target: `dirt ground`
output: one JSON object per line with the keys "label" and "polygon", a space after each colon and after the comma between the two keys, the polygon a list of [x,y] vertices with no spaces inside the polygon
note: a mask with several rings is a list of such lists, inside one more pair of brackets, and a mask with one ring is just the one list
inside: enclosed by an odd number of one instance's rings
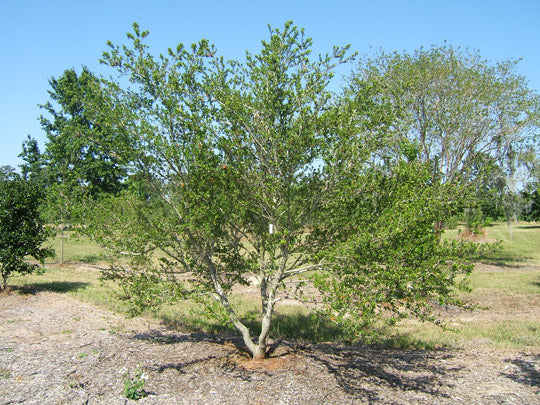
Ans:
{"label": "dirt ground", "polygon": [[329,344],[305,345],[293,342],[282,342],[277,346],[272,358],[260,363],[250,361],[237,349],[240,342],[200,333],[186,334],[171,330],[149,320],[131,319],[90,304],[80,302],[66,295],[48,292],[40,292],[33,294],[3,294],[0,298],[0,404],[123,404],[129,402],[122,393],[124,370],[134,371],[139,365],[148,377],[145,388],[150,394],[138,402],[142,404],[487,404],[540,404],[540,353],[480,348],[465,350],[390,350],[358,345],[352,346]]}

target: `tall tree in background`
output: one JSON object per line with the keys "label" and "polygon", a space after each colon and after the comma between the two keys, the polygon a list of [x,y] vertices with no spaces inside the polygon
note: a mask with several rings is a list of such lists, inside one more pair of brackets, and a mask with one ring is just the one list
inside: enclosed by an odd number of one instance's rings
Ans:
{"label": "tall tree in background", "polygon": [[511,220],[517,221],[518,216],[521,211],[519,189],[525,186],[526,180],[530,175],[534,175],[534,169],[530,170],[532,161],[538,159],[537,151],[540,119],[540,97],[527,88],[527,79],[514,73],[517,61],[507,61],[496,65],[496,74],[500,79],[495,85],[497,100],[493,109],[493,116],[496,121],[496,134],[495,138],[498,147],[496,156],[504,176],[504,208],[510,232],[511,232]]}
{"label": "tall tree in background", "polygon": [[478,53],[445,45],[417,50],[414,54],[404,53],[380,53],[364,59],[350,81],[349,94],[366,93],[374,103],[393,109],[396,119],[390,126],[391,136],[380,157],[384,160],[398,152],[404,143],[418,145],[418,158],[432,166],[432,179],[440,184],[462,182],[472,178],[472,171],[477,176],[489,176],[494,174],[477,166],[482,156],[490,156],[494,158],[504,176],[503,183],[509,196],[515,192],[514,187],[519,159],[533,137],[538,123],[539,100],[538,95],[529,89],[524,78],[515,73],[516,61],[507,61],[493,65],[482,59]]}
{"label": "tall tree in background", "polygon": [[8,165],[3,165],[5,166],[0,166],[0,180],[6,180],[14,177],[15,175],[16,177],[16,172],[14,168],[13,167]]}
{"label": "tall tree in background", "polygon": [[44,154],[39,157],[36,143],[31,138],[23,144],[23,157],[27,162],[21,170],[36,170],[35,166],[40,162],[44,165],[44,174],[48,187],[47,192],[49,217],[60,226],[61,242],[60,262],[63,262],[63,254],[64,226],[71,221],[73,212],[84,197],[96,197],[103,193],[118,193],[123,187],[127,174],[125,162],[121,161],[116,151],[122,147],[125,138],[106,127],[89,106],[99,105],[102,97],[102,91],[99,79],[84,67],[79,75],[72,69],[66,70],[60,78],[52,78],[49,82],[51,88],[49,92],[50,100],[41,107],[48,112],[48,116],[41,116],[41,124],[47,136]]}
{"label": "tall tree in background", "polygon": [[44,188],[49,184],[46,178],[44,157],[41,153],[36,140],[29,135],[22,145],[22,152],[18,155],[23,161],[24,163],[20,165],[21,173],[24,180],[32,181],[33,182]]}
{"label": "tall tree in background", "polygon": [[524,216],[525,220],[540,221],[540,153],[535,152],[540,149],[540,139],[537,139],[538,144],[536,148],[532,147],[528,153],[525,160],[526,160],[530,176],[524,189],[521,194],[525,208]]}
{"label": "tall tree in background", "polygon": [[72,193],[78,188],[91,195],[102,192],[116,193],[122,189],[124,180],[127,174],[124,162],[120,161],[116,150],[122,146],[123,138],[117,133],[111,131],[99,121],[99,117],[90,109],[88,105],[98,105],[102,96],[100,82],[98,78],[84,67],[79,75],[72,69],[66,70],[60,78],[52,78],[49,82],[51,89],[49,93],[51,100],[41,107],[49,113],[49,117],[41,116],[41,124],[47,135],[46,147],[44,155],[51,184],[60,184]]}

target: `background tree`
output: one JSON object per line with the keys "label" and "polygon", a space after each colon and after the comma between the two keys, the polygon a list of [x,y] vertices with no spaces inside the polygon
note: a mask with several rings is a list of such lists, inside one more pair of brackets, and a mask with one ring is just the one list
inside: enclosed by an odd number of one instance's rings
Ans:
{"label": "background tree", "polygon": [[[526,162],[530,176],[521,194],[525,208],[524,213],[524,219],[531,221],[540,221],[540,156],[537,152],[538,149],[533,147],[528,152],[525,157]],[[538,140],[539,144],[540,147],[540,140]]]}
{"label": "background tree", "polygon": [[120,161],[117,150],[122,147],[123,138],[120,134],[112,132],[99,119],[99,117],[88,106],[99,104],[101,95],[101,87],[99,79],[85,67],[79,75],[72,69],[66,70],[60,78],[52,78],[49,82],[51,89],[49,93],[51,100],[41,107],[49,113],[50,117],[41,116],[41,124],[47,135],[46,147],[44,152],[48,173],[52,184],[61,184],[72,192],[78,187],[84,189],[85,193],[92,195],[101,192],[116,193],[122,189],[124,180],[127,174],[124,162]]}
{"label": "background tree", "polygon": [[42,187],[46,187],[48,184],[45,171],[44,163],[44,158],[40,151],[37,141],[29,135],[22,145],[22,152],[18,155],[23,161],[24,163],[20,165],[21,175],[24,180],[29,180]]}
{"label": "background tree", "polygon": [[119,155],[116,151],[122,148],[125,137],[110,130],[91,109],[90,105],[98,105],[102,96],[101,84],[98,78],[85,67],[79,75],[72,69],[66,70],[60,78],[52,78],[49,82],[51,88],[49,92],[50,100],[41,107],[49,113],[49,117],[41,116],[41,124],[47,136],[44,154],[40,156],[35,140],[30,139],[23,144],[23,159],[27,161],[21,169],[37,175],[38,165],[43,165],[43,169],[39,169],[47,185],[47,211],[49,220],[59,225],[61,234],[60,262],[63,262],[63,245],[65,224],[71,222],[74,214],[85,196],[95,198],[103,193],[117,193],[123,188],[127,175],[126,163],[120,160]]}
{"label": "background tree", "polygon": [[16,174],[16,172],[14,168],[8,165],[3,165],[5,166],[0,166],[0,180],[6,180],[11,178],[15,176]]}
{"label": "background tree", "polygon": [[392,136],[379,157],[383,160],[398,153],[404,140],[419,145],[419,160],[432,165],[432,180],[442,183],[462,183],[476,176],[494,174],[478,168],[483,156],[491,156],[499,166],[507,196],[514,193],[513,186],[521,152],[526,150],[535,133],[538,122],[539,100],[538,95],[529,89],[524,78],[514,72],[517,61],[506,61],[493,65],[482,59],[478,53],[445,45],[418,50],[413,54],[396,52],[391,54],[382,52],[364,59],[351,79],[349,91],[353,94],[366,93],[372,102],[393,110],[391,116],[397,118],[390,126]]}
{"label": "background tree", "polygon": [[51,233],[44,227],[40,217],[40,205],[43,200],[42,191],[38,185],[24,180],[17,175],[13,175],[9,178],[0,179],[0,273],[2,277],[0,285],[0,290],[5,290],[8,278],[15,273],[24,274],[30,273],[36,270],[39,266],[25,262],[26,256],[31,256],[42,263],[46,257],[53,256],[51,248],[42,248],[43,244]]}
{"label": "background tree", "polygon": [[523,190],[521,194],[525,204],[524,219],[530,221],[540,221],[540,188],[533,189],[535,190],[529,189]]}
{"label": "background tree", "polygon": [[493,116],[496,122],[496,134],[495,138],[498,147],[496,156],[504,176],[504,206],[509,229],[511,233],[511,220],[517,221],[519,215],[523,207],[520,203],[519,189],[523,187],[527,177],[531,174],[530,161],[539,158],[533,152],[538,145],[538,139],[540,116],[540,97],[528,89],[526,78],[514,73],[517,61],[505,61],[496,66],[496,74],[500,79],[496,84],[495,90],[497,97],[493,112]]}

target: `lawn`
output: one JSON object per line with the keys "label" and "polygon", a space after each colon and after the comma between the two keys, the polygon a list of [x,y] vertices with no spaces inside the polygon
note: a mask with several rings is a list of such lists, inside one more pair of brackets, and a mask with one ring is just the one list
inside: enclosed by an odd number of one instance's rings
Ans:
{"label": "lawn", "polygon": [[[462,348],[480,345],[498,348],[533,348],[540,351],[540,236],[540,225],[531,223],[514,224],[511,234],[505,224],[495,224],[487,228],[485,238],[502,241],[502,249],[495,258],[481,259],[470,279],[471,292],[461,296],[476,309],[470,312],[449,308],[440,308],[440,316],[445,321],[446,329],[412,320],[403,321],[396,328],[385,330],[381,343],[391,346],[429,348],[441,347]],[[126,306],[112,293],[117,288],[110,282],[100,281],[99,266],[106,266],[111,257],[91,241],[68,234],[64,247],[64,265],[58,265],[58,257],[49,263],[45,274],[12,277],[9,284],[19,287],[28,292],[45,290],[68,294],[80,300],[93,303],[124,313]],[[332,323],[316,320],[309,311],[301,305],[279,305],[274,322],[272,337],[296,338],[318,341],[329,341],[342,339],[341,333]],[[161,312],[145,315],[157,317],[171,326],[186,330],[201,330],[224,333],[235,333],[206,316],[202,306],[191,302],[182,302],[162,308]],[[247,322],[260,306],[255,295],[244,292],[235,297]],[[445,238],[454,238],[460,235],[458,230],[446,231]],[[52,243],[58,254],[60,243],[57,237]]]}
{"label": "lawn", "polygon": [[[63,255],[64,263],[77,262],[81,262],[93,264],[106,261],[112,259],[108,252],[86,237],[80,235],[75,232],[68,231],[64,232]],[[46,245],[52,247],[55,251],[55,257],[47,259],[45,263],[60,263],[62,252],[60,235],[58,235]]]}
{"label": "lawn", "polygon": [[[484,238],[490,241],[501,241],[502,245],[502,250],[495,259],[494,263],[510,265],[529,264],[540,265],[540,223],[533,223],[522,222],[518,223],[513,223],[509,229],[507,223],[496,223],[484,228]],[[463,233],[465,227],[461,226],[456,229],[445,231],[444,238],[449,239],[460,237]]]}

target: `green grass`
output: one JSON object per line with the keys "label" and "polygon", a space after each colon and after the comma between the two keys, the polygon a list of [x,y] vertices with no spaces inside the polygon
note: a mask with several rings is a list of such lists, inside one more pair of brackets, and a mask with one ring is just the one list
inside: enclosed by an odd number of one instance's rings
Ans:
{"label": "green grass", "polygon": [[473,272],[470,281],[470,286],[475,294],[485,295],[488,294],[498,294],[502,293],[509,294],[515,293],[524,295],[529,294],[535,294],[540,295],[540,273],[539,269],[529,268],[522,269],[518,268],[510,271],[495,271],[491,272],[479,271]]}
{"label": "green grass", "polygon": [[526,262],[540,265],[540,224],[533,223],[531,224],[523,223],[513,224],[511,232],[506,224],[500,224],[487,228],[488,237],[494,239],[502,241],[503,247],[503,255],[518,262]]}
{"label": "green grass", "polygon": [[[540,226],[536,224],[519,223],[514,225],[511,238],[506,224],[495,224],[487,228],[487,238],[502,240],[502,250],[496,258],[485,259],[488,263],[499,267],[479,266],[473,273],[470,280],[472,292],[461,296],[477,308],[475,312],[443,313],[448,329],[442,329],[432,324],[409,320],[400,323],[397,328],[385,330],[381,344],[396,347],[432,348],[441,347],[460,348],[472,345],[486,345],[499,348],[531,348],[540,349],[540,319],[530,313],[540,313],[540,269],[533,265],[540,265]],[[67,264],[63,266],[52,266],[42,275],[13,276],[9,282],[25,293],[35,293],[41,291],[51,291],[64,294],[120,312],[126,312],[125,304],[111,293],[118,288],[111,282],[100,282],[100,270]],[[317,319],[306,307],[295,305],[280,305],[276,310],[271,333],[272,338],[292,338],[313,341],[334,341],[347,338],[331,321]],[[149,314],[169,325],[187,331],[204,331],[214,333],[237,334],[231,327],[208,315],[202,305],[188,300],[163,307],[158,313]],[[74,237],[70,233],[65,245],[65,262],[100,262],[108,260],[107,253],[87,239]],[[258,326],[256,319],[261,304],[255,295],[234,297],[233,302],[243,320],[255,332]],[[445,232],[445,238],[452,238],[458,235],[456,230]],[[54,247],[59,248],[59,237],[52,242]]]}
{"label": "green grass", "polygon": [[[70,231],[64,231],[64,246],[63,250],[64,254],[64,263],[75,262],[82,262],[94,264],[112,259],[108,253],[108,252],[86,237],[78,235],[77,233]],[[57,236],[45,245],[52,247],[55,252],[55,257],[47,259],[46,263],[59,263],[61,256],[61,237],[59,233]]]}
{"label": "green grass", "polygon": [[[521,222],[517,223],[513,223],[510,230],[506,223],[495,223],[485,228],[487,238],[491,240],[502,241],[502,251],[494,258],[486,258],[486,261],[495,264],[509,265],[532,264],[540,265],[540,223],[532,223]],[[460,230],[463,231],[464,227],[445,231],[444,236],[445,239],[450,239],[458,237]]]}
{"label": "green grass", "polygon": [[531,348],[536,350],[540,349],[540,292],[540,268],[534,267],[490,267],[486,268],[479,265],[470,278],[471,293],[461,294],[461,298],[477,308],[471,312],[442,312],[447,329],[442,329],[437,326],[412,320],[407,320],[400,324],[397,329],[388,332],[388,340],[391,345],[402,347],[417,347],[430,348],[441,347],[460,348],[480,345],[498,348],[509,348],[518,349]]}
{"label": "green grass", "polygon": [[97,269],[84,269],[67,265],[62,267],[53,267],[47,270],[42,274],[32,274],[24,276],[14,276],[9,279],[9,284],[21,289],[23,293],[34,293],[42,291],[48,291],[67,294],[83,301],[92,303],[103,306],[116,311],[123,311],[123,304],[111,294],[117,288],[111,281],[100,281],[100,271]]}
{"label": "green grass", "polygon": [[524,348],[536,348],[540,347],[540,321],[526,321],[509,319],[495,322],[483,322],[479,325],[467,325],[459,331],[465,340],[487,344],[494,347],[519,349]]}
{"label": "green grass", "polygon": [[477,321],[465,323],[455,323],[444,329],[432,324],[422,323],[412,320],[406,321],[396,329],[389,332],[381,341],[384,345],[397,348],[435,349],[446,348],[458,349],[483,346],[499,349],[529,349],[538,350],[540,346],[540,321],[526,320],[528,321],[507,319],[492,321]]}

